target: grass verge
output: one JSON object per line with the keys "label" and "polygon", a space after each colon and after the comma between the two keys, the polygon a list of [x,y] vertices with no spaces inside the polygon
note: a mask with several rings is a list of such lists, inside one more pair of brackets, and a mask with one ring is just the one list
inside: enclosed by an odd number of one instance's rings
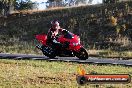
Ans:
{"label": "grass verge", "polygon": [[[16,54],[14,53],[29,54],[35,54],[42,55],[42,52],[35,47],[35,44],[37,43],[30,43],[24,42],[21,42],[12,44],[5,45],[1,45],[0,49],[0,53],[9,53]],[[102,50],[90,49],[92,50],[88,50],[89,56],[105,57],[115,58],[113,57],[118,58],[131,59],[132,57],[132,51],[117,51],[106,49],[108,50]]]}
{"label": "grass verge", "polygon": [[121,51],[107,50],[88,50],[89,54],[89,55],[93,56],[102,57],[115,58],[119,58],[128,59],[132,59],[132,51]]}
{"label": "grass verge", "polygon": [[[75,63],[57,62],[52,62],[40,60],[10,60],[0,59],[0,87],[3,88],[78,88],[76,87],[81,88],[132,88],[132,82],[128,84],[90,84],[82,86],[78,85],[76,81],[77,67],[78,69],[79,64]],[[86,71],[86,73],[90,73],[92,71],[102,74],[130,74],[132,77],[132,68],[118,65],[98,65],[82,64],[83,67]]]}

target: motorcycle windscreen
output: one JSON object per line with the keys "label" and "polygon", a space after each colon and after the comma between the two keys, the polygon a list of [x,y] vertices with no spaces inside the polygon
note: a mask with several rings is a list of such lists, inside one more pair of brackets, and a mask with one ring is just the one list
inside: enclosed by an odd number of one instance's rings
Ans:
{"label": "motorcycle windscreen", "polygon": [[47,35],[43,34],[40,34],[35,36],[37,40],[43,44],[44,45],[46,45]]}
{"label": "motorcycle windscreen", "polygon": [[73,38],[73,34],[69,32],[67,32],[64,36],[64,38],[68,39],[72,39]]}

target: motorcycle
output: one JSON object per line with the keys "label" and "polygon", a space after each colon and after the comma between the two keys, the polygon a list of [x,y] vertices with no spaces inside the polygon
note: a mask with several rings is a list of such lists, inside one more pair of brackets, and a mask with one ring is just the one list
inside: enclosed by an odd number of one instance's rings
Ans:
{"label": "motorcycle", "polygon": [[80,41],[80,37],[66,30],[61,34],[63,35],[60,35],[57,37],[53,39],[53,43],[51,44],[47,44],[48,38],[46,37],[49,37],[45,34],[41,34],[35,35],[35,37],[41,44],[42,45],[37,45],[36,47],[41,50],[44,55],[50,58],[55,58],[56,56],[65,57],[75,57],[75,56],[79,58],[80,60],[84,60],[88,59],[88,53],[86,49],[81,45]]}

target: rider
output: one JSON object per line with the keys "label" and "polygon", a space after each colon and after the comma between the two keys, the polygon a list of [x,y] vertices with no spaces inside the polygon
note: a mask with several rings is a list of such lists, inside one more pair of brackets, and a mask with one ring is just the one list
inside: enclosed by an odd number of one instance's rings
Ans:
{"label": "rider", "polygon": [[60,32],[60,33],[64,30],[66,29],[61,28],[58,21],[56,20],[55,20],[51,21],[51,23],[52,27],[49,29],[47,36],[47,44],[52,44],[54,39],[55,39],[59,32]]}

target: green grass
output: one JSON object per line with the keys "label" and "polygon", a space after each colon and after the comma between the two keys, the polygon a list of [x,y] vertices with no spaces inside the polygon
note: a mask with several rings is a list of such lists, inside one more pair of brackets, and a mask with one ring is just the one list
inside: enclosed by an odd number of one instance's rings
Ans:
{"label": "green grass", "polygon": [[106,49],[108,50],[88,50],[90,55],[94,55],[92,56],[96,55],[94,56],[105,57],[118,57],[121,58],[119,57],[123,58],[128,59],[126,58],[131,58],[132,56],[132,51],[117,51]]}
{"label": "green grass", "polygon": [[35,46],[35,44],[31,42],[32,43],[22,42],[20,42],[18,43],[9,44],[11,43],[8,44],[8,43],[1,45],[0,46],[0,53],[9,53],[16,54],[14,53],[27,54],[43,54],[39,51],[41,50],[38,50]]}
{"label": "green grass", "polygon": [[[126,84],[92,84],[81,86],[76,83],[76,79],[77,69],[79,66],[79,64],[75,63],[57,62],[52,62],[40,60],[9,60],[1,59],[0,62],[0,88],[41,88],[78,88],[76,87],[81,88],[130,88],[132,87],[132,83]],[[132,68],[118,65],[98,65],[82,64],[82,66],[86,71],[86,73],[89,73],[93,71],[102,74],[130,74],[132,77]]]}

